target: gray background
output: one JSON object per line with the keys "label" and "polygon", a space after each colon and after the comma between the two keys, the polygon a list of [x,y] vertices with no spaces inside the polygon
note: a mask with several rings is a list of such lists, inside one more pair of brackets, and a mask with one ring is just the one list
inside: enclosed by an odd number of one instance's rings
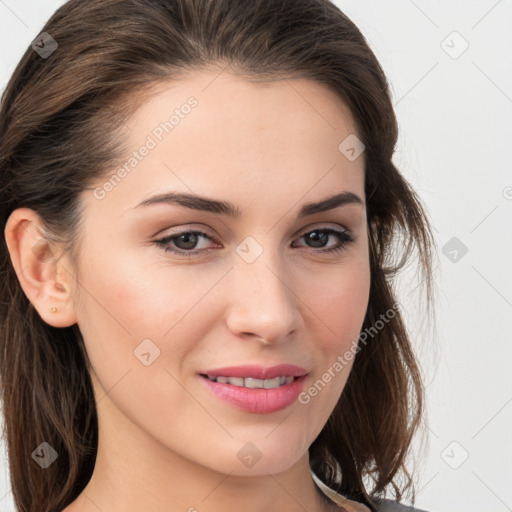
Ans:
{"label": "gray background", "polygon": [[[389,1],[349,0],[335,3],[358,25],[378,57],[390,81],[401,132],[395,159],[396,163],[421,196],[432,219],[439,248],[437,278],[437,330],[427,323],[412,279],[403,278],[397,287],[426,377],[429,415],[422,430],[430,436],[427,445],[416,441],[417,507],[434,512],[512,511],[512,441],[509,428],[512,423],[512,376],[509,370],[512,354],[510,327],[512,315],[512,168],[509,149],[512,141],[512,0],[491,0],[401,0]],[[0,0],[0,87],[2,91],[19,58],[61,1]],[[14,511],[4,446],[1,442],[0,512]]]}

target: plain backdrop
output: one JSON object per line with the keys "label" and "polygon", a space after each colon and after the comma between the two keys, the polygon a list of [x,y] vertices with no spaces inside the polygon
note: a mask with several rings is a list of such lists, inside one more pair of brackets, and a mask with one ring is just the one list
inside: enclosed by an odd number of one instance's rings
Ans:
{"label": "plain backdrop", "polygon": [[[437,328],[425,321],[425,308],[412,281],[401,281],[398,291],[425,375],[429,413],[423,429],[428,436],[427,444],[416,443],[417,507],[433,512],[512,511],[512,373],[510,367],[512,360],[511,326],[512,310],[512,168],[510,148],[512,144],[512,6],[511,0],[391,0],[340,0],[335,3],[357,24],[379,59],[389,79],[401,132],[394,161],[422,198],[433,224],[438,245],[437,282]],[[0,0],[0,88],[2,92],[22,53],[38,35],[47,19],[63,2],[55,0]],[[14,512],[4,441],[0,477],[0,512]]]}

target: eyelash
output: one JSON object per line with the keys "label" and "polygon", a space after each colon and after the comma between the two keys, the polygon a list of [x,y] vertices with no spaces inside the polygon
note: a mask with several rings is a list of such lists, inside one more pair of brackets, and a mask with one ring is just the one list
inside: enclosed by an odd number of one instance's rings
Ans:
{"label": "eyelash", "polygon": [[[322,253],[328,253],[337,254],[342,252],[348,244],[354,242],[354,237],[350,231],[346,229],[342,231],[330,228],[326,228],[322,229],[314,229],[303,234],[300,238],[305,236],[314,232],[319,232],[330,235],[335,235],[339,241],[339,245],[326,249],[317,249],[311,248],[313,252]],[[167,236],[153,242],[160,247],[166,252],[170,252],[177,255],[185,257],[190,257],[207,252],[211,249],[196,250],[194,251],[188,251],[172,249],[169,245],[170,242],[183,235],[199,235],[207,238],[212,239],[208,234],[201,231],[193,230],[189,230]]]}

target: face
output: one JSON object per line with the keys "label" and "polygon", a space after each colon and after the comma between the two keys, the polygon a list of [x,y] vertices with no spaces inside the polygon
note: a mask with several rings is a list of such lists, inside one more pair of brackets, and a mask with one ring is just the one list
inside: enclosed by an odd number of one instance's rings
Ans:
{"label": "face", "polygon": [[[351,160],[337,148],[356,129],[349,111],[335,95],[319,83],[303,79],[254,84],[232,75],[198,71],[170,84],[161,84],[127,122],[125,172],[119,167],[81,196],[84,208],[75,311],[91,363],[101,429],[115,428],[120,436],[129,435],[189,461],[227,474],[254,475],[284,471],[303,457],[329,417],[342,392],[353,361],[338,362],[353,346],[361,329],[368,302],[370,279],[364,188],[364,154]],[[342,193],[345,200],[322,212],[301,209]],[[179,203],[172,201],[169,194],[186,194],[193,197]],[[209,380],[216,374],[238,378],[225,383]],[[272,377],[296,377],[286,385]],[[223,203],[214,206],[198,196]],[[278,365],[294,365],[267,371]],[[246,387],[263,385],[267,390]]]}

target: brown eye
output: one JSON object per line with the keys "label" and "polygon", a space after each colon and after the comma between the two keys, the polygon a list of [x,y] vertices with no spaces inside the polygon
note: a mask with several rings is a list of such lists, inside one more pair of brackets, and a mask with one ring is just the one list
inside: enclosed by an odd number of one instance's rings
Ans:
{"label": "brown eye", "polygon": [[[193,250],[189,250],[196,247],[201,238],[205,238],[211,241],[211,237],[205,233],[200,231],[184,231],[180,233],[169,235],[159,240],[156,240],[155,243],[162,247],[164,251],[187,257],[206,252],[209,249]],[[173,246],[178,248],[176,250]]]}
{"label": "brown eye", "polygon": [[[354,241],[354,237],[349,230],[338,230],[330,228],[322,228],[309,231],[300,237],[306,240],[313,251],[320,253],[334,253],[341,252],[347,244]],[[194,251],[201,239],[213,240],[209,235],[201,231],[194,230],[190,230],[168,235],[161,239],[155,241],[154,243],[162,247],[164,251],[185,257],[190,257],[208,252],[211,248],[202,248]],[[338,241],[334,246],[325,249],[331,237],[335,237]]]}
{"label": "brown eye", "polygon": [[[301,237],[314,246],[312,247],[320,250],[316,251],[322,253],[329,252],[339,252],[343,250],[347,244],[354,241],[353,235],[347,230],[340,231],[330,228],[326,228],[322,229],[316,229],[306,233]],[[338,244],[326,249],[322,248],[326,246],[328,241],[331,236],[335,236],[338,240]]]}

